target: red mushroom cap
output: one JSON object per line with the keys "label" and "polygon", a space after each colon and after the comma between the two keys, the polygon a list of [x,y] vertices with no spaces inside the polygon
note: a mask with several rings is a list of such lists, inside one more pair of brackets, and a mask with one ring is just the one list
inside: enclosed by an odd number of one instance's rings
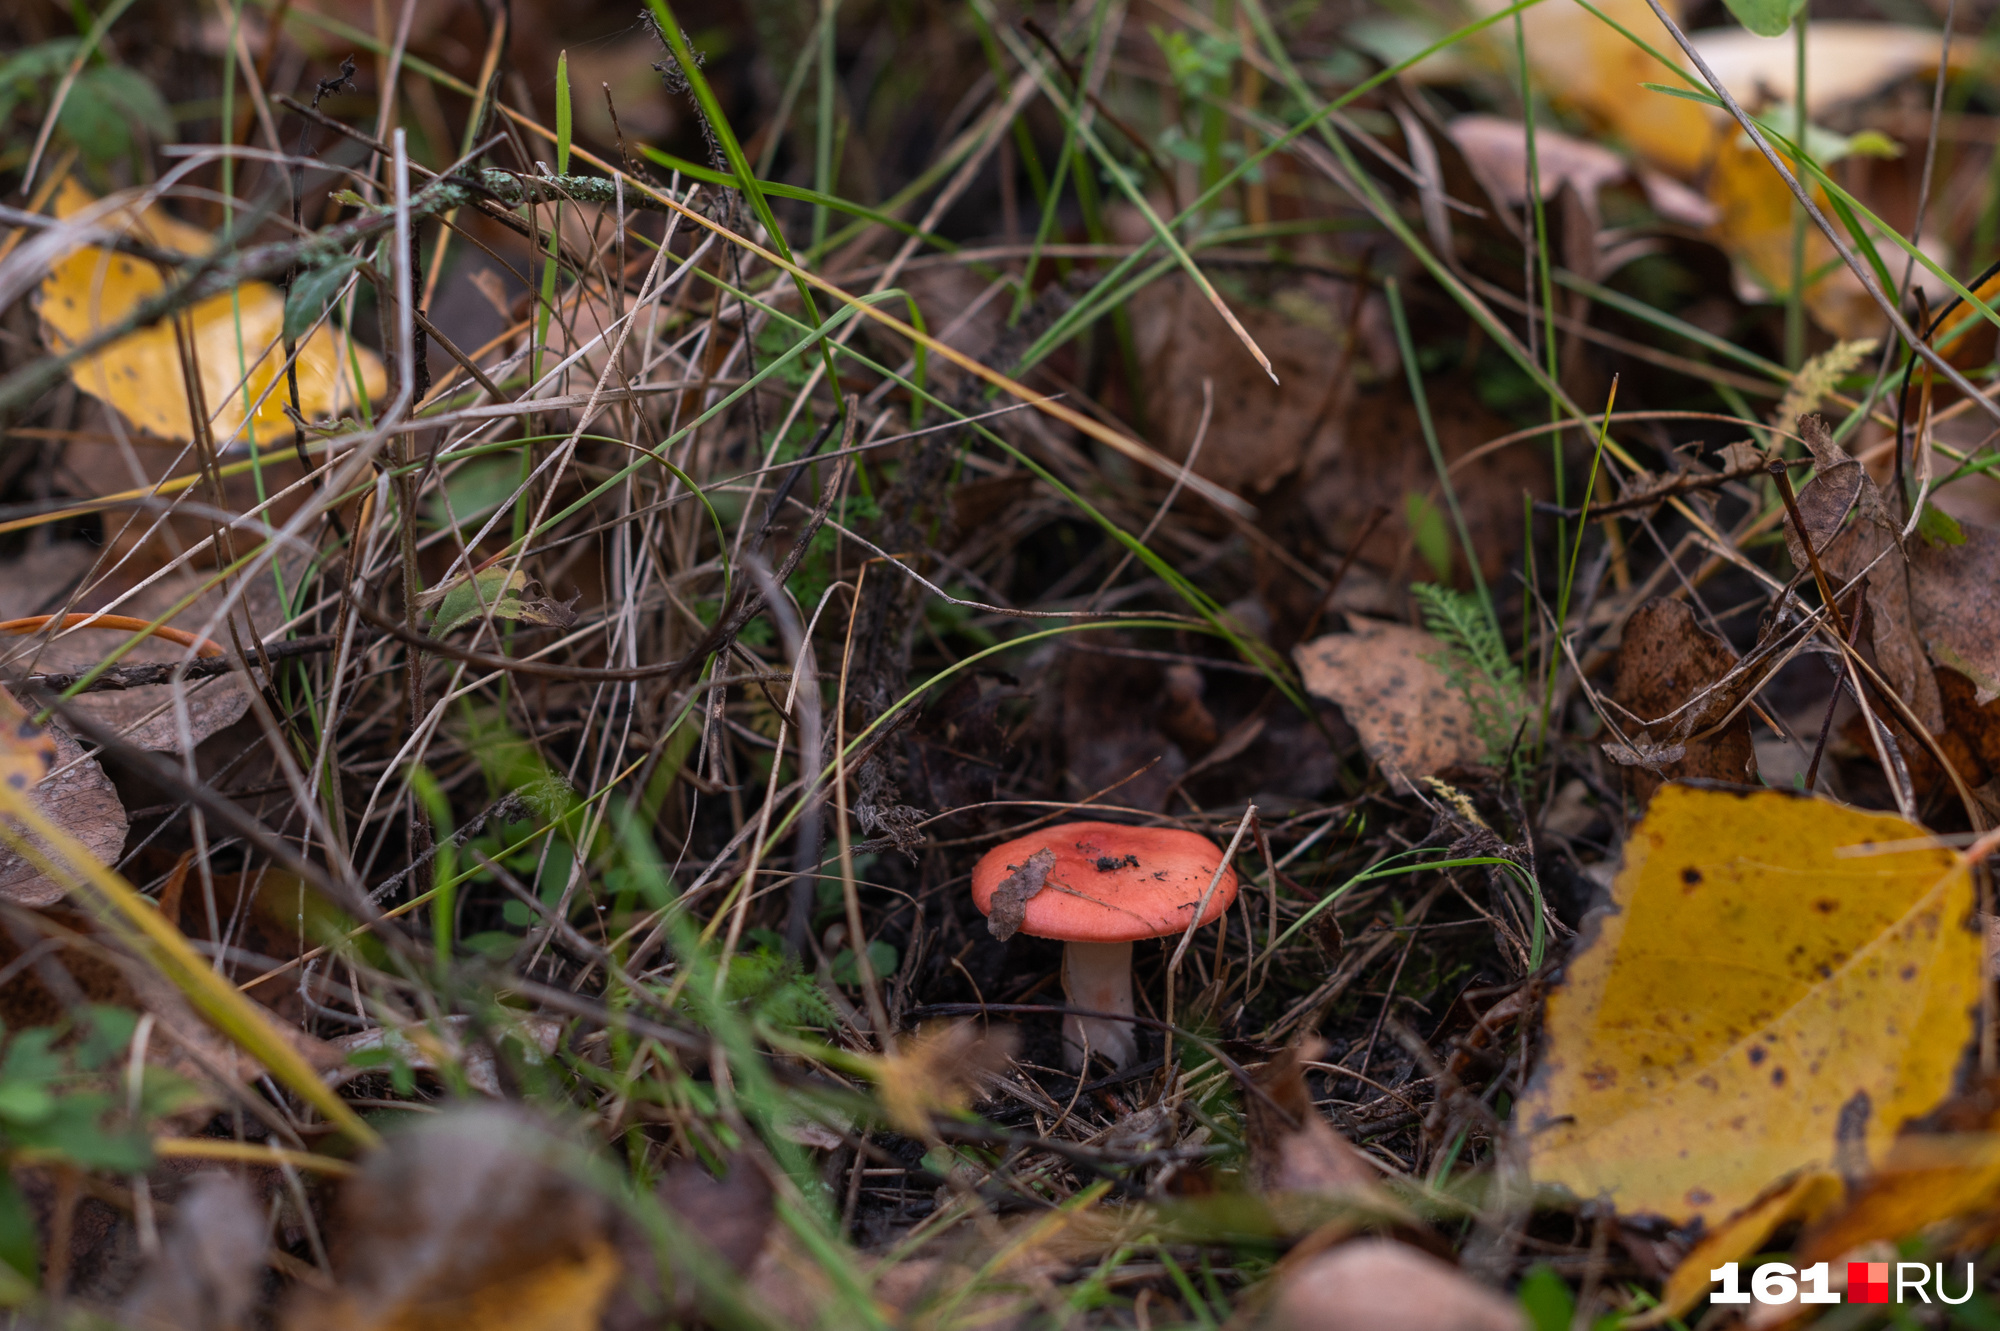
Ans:
{"label": "red mushroom cap", "polygon": [[[989,914],[995,890],[1034,853],[1045,848],[1057,857],[1041,890],[1027,900],[1021,932],[1038,937],[1068,941],[1117,943],[1181,933],[1186,929],[1223,858],[1221,850],[1206,837],[1187,831],[1096,822],[1074,822],[1051,826],[1001,844],[984,855],[972,872],[971,889],[975,905]],[[1230,907],[1239,890],[1236,874],[1225,866],[1199,922],[1210,923]]]}

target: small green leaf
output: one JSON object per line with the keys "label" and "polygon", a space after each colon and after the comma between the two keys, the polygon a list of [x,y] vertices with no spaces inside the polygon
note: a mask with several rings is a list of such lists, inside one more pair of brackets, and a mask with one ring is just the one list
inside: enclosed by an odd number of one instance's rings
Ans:
{"label": "small green leaf", "polygon": [[1775,37],[1784,33],[1804,6],[1804,0],[1724,0],[1728,8],[1744,27],[1762,37]]}
{"label": "small green leaf", "polygon": [[16,1296],[15,1286],[29,1283],[28,1295],[32,1296],[32,1285],[40,1280],[38,1233],[29,1204],[9,1171],[0,1170],[0,1269],[0,1304],[11,1304],[24,1301]]}
{"label": "small green leaf", "polygon": [[1926,542],[1936,547],[1965,545],[1967,537],[1957,521],[1934,504],[1926,504],[1918,522],[1918,533]]}
{"label": "small green leaf", "polygon": [[0,1081],[0,1119],[11,1125],[33,1125],[47,1120],[55,1111],[56,1101],[45,1087],[28,1081]]}
{"label": "small green leaf", "polygon": [[1453,542],[1440,510],[1422,492],[1411,490],[1406,495],[1406,520],[1416,549],[1433,570],[1440,581],[1449,579],[1453,565]]}
{"label": "small green leaf", "polygon": [[440,636],[486,614],[534,626],[564,628],[575,622],[575,613],[569,604],[526,595],[532,583],[524,571],[493,567],[440,588],[432,588],[419,598],[420,606],[437,608],[431,636]]}
{"label": "small green leaf", "polygon": [[[871,940],[868,945],[868,960],[875,976],[879,981],[894,973],[898,963],[898,952],[894,946],[882,940]],[[844,948],[831,961],[831,975],[836,983],[845,986],[858,986],[861,982],[857,960],[853,948]]]}
{"label": "small green leaf", "polygon": [[1575,1311],[1573,1297],[1566,1283],[1547,1265],[1538,1265],[1528,1272],[1518,1288],[1517,1299],[1535,1331],[1569,1331]]}
{"label": "small green leaf", "polygon": [[349,277],[360,265],[360,260],[353,256],[340,256],[327,264],[307,270],[294,280],[286,299],[284,319],[284,334],[287,339],[298,340],[314,324]]}

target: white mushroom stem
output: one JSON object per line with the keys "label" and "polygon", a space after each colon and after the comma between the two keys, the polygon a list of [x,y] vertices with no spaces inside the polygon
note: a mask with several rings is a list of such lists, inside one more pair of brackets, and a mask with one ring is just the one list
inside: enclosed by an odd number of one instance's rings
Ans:
{"label": "white mushroom stem", "polygon": [[[1079,1010],[1129,1017],[1135,1013],[1131,981],[1132,942],[1104,943],[1070,941],[1065,944],[1062,976],[1064,992],[1069,1006]],[[1132,1022],[1068,1015],[1063,1024],[1065,1065],[1072,1071],[1082,1072],[1087,1053],[1107,1059],[1115,1069],[1123,1069],[1136,1059],[1137,1051]]]}

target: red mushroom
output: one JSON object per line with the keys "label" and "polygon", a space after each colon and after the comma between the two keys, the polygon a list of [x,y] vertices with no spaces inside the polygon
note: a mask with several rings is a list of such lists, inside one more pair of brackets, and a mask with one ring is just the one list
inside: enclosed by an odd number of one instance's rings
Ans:
{"label": "red mushroom", "polygon": [[[1194,832],[1094,822],[1075,822],[1051,826],[994,847],[975,866],[970,887],[975,905],[989,917],[995,935],[1004,938],[1016,931],[1065,942],[1063,976],[1064,995],[1072,1008],[1118,1016],[1132,1016],[1131,959],[1133,941],[1184,933],[1198,912],[1201,925],[1219,918],[1235,899],[1239,884],[1214,842]],[[1136,1049],[1131,1022],[1071,1016],[1064,1020],[1065,1063],[1081,1072],[1087,1049],[1122,1069],[1134,1060]]]}

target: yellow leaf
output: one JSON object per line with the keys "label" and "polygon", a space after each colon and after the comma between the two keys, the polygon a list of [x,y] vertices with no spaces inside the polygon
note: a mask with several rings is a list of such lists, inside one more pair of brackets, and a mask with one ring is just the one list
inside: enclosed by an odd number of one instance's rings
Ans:
{"label": "yellow leaf", "polygon": [[[1521,14],[1531,72],[1556,103],[1580,113],[1652,163],[1680,177],[1693,177],[1707,160],[1720,132],[1707,110],[1697,103],[1646,91],[1642,83],[1682,87],[1680,76],[1573,0],[1549,0]],[[1664,54],[1678,51],[1672,38],[1644,0],[1593,0],[1596,8]],[[1512,23],[1503,23],[1486,33],[1488,52],[1497,69],[1514,70],[1515,50]],[[1506,0],[1486,0],[1478,7],[1487,14],[1503,8]],[[1671,1],[1662,7],[1679,22],[1681,6]]]}
{"label": "yellow leaf", "polygon": [[[194,304],[189,314],[203,395],[218,445],[231,441],[245,428],[245,406],[264,398],[249,421],[258,439],[269,442],[292,432],[284,411],[290,395],[282,381],[284,300],[278,289],[260,281]],[[164,321],[133,333],[71,367],[76,386],[119,410],[137,426],[161,438],[190,439],[191,418],[172,321]],[[41,286],[39,308],[45,339],[60,351],[128,315],[135,306],[166,288],[158,268],[131,255],[86,246],[55,263]],[[386,393],[386,375],[380,358],[323,325],[299,346],[297,364],[301,414],[310,421],[355,409],[355,366],[372,401]],[[154,208],[116,210],[103,221],[152,246],[197,256],[211,252],[214,238]],[[57,217],[69,218],[96,202],[79,186],[67,180],[54,202]]]}
{"label": "yellow leaf", "polygon": [[1713,1283],[1708,1272],[1729,1262],[1738,1262],[1760,1251],[1765,1240],[1781,1224],[1799,1219],[1814,1220],[1838,1205],[1844,1193],[1844,1182],[1838,1175],[1814,1170],[1783,1180],[1742,1211],[1704,1234],[1667,1278],[1657,1307],[1622,1324],[1631,1331],[1658,1325],[1687,1311],[1709,1294]]}
{"label": "yellow leaf", "polygon": [[[1815,1254],[1808,1261],[1842,1256],[1869,1242],[1902,1240],[1943,1221],[1972,1220],[1974,1229],[1992,1235],[2000,1205],[2000,1095],[2000,1085],[1989,1079],[1966,1094],[1952,1099],[1919,1130],[1900,1135],[1873,1175],[1853,1190],[1839,1213],[1809,1229],[1801,1238],[1800,1251]],[[1950,1240],[1953,1250],[1971,1250],[1991,1240],[1970,1241],[1962,1232]]]}
{"label": "yellow leaf", "polygon": [[[1585,1199],[1608,1198],[1620,1212],[1716,1226],[1788,1174],[1830,1167],[1851,1178],[1884,1157],[1901,1126],[1944,1101],[1975,1027],[1983,941],[1970,928],[1974,889],[1964,863],[1948,849],[1923,844],[1924,830],[1900,819],[1771,791],[1737,794],[1668,785],[1631,836],[1610,911],[1598,916],[1548,1008],[1545,1064],[1519,1107],[1533,1176]],[[1919,841],[1872,853],[1868,846]]]}

